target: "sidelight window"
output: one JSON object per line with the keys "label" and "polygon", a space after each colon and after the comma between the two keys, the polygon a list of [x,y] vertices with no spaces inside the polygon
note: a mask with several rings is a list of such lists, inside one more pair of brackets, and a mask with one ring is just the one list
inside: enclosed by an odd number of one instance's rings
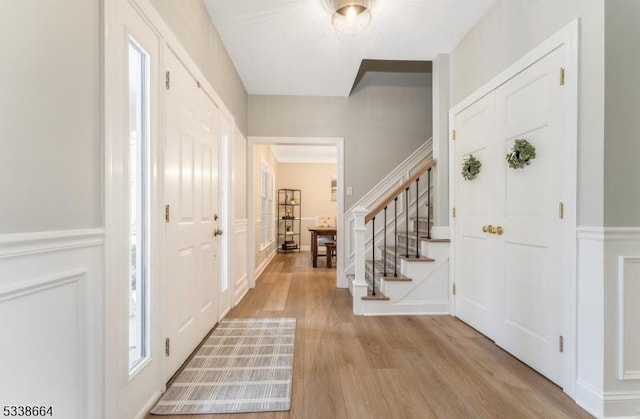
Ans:
{"label": "sidelight window", "polygon": [[149,169],[148,165],[149,147],[149,79],[148,56],[138,44],[130,39],[128,53],[128,97],[129,101],[128,118],[129,122],[128,155],[128,187],[129,191],[128,232],[128,271],[129,309],[128,323],[129,327],[129,370],[132,371],[146,359],[149,353],[148,342],[149,331],[148,300],[149,280],[148,276],[149,260]]}

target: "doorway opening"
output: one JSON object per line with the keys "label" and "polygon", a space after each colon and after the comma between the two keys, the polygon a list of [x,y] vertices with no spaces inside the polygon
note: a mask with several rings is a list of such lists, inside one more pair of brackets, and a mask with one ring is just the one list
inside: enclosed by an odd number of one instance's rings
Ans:
{"label": "doorway opening", "polygon": [[[260,199],[255,196],[260,186],[259,178],[261,165],[265,164],[275,166],[277,162],[276,154],[290,152],[295,149],[299,155],[308,155],[307,164],[322,161],[323,154],[326,159],[330,152],[333,157],[329,160],[335,164],[335,173],[328,174],[327,179],[322,176],[318,194],[326,194],[328,198],[335,196],[336,234],[337,251],[336,256],[336,286],[340,288],[347,288],[347,281],[343,274],[344,270],[344,256],[339,249],[344,249],[344,233],[343,229],[344,207],[344,138],[290,137],[249,137],[247,145],[247,192],[248,213],[255,221],[253,228],[248,228],[248,266],[249,286],[253,288],[258,275],[268,262],[277,252],[277,234],[267,247],[260,241],[259,221]],[[308,225],[313,225],[314,220],[303,215],[301,224],[300,239],[300,250],[308,250],[306,242],[310,234],[306,229]],[[285,184],[276,177],[273,187],[275,196],[277,196],[277,185],[287,188],[293,184]],[[301,198],[302,207],[308,198],[312,198],[309,202],[313,202],[314,192],[303,192]],[[288,166],[287,157],[281,156],[282,163]],[[298,157],[296,164],[305,165],[304,161]],[[273,222],[274,226],[276,221],[274,216]]]}

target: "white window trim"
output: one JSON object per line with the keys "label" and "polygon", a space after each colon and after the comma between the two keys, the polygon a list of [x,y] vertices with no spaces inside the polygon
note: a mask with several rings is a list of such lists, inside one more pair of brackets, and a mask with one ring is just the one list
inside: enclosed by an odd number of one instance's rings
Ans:
{"label": "white window trim", "polygon": [[[266,160],[262,158],[261,160],[260,173],[260,233],[260,250],[261,252],[273,245],[275,241],[275,231],[274,227],[275,219],[275,203],[274,199],[275,191],[275,182],[273,169]],[[263,191],[266,187],[266,197],[268,202],[270,198],[269,211],[265,214],[263,206]],[[264,226],[264,217],[266,214],[270,221]],[[266,228],[266,239],[263,240],[263,232]],[[267,177],[265,180],[263,177],[266,173]],[[262,184],[266,181],[266,185]]]}

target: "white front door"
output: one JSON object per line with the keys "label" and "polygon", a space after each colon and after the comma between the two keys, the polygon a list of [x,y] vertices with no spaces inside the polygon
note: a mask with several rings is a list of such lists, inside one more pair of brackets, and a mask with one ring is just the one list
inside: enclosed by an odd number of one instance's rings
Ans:
{"label": "white front door", "polygon": [[[559,82],[559,74],[566,52],[560,47],[527,68],[455,116],[455,206],[457,214],[455,220],[455,315],[485,334],[499,345],[556,383],[562,384],[563,367],[559,341],[564,329],[563,293],[571,270],[570,261],[562,256],[568,253],[572,227],[561,218],[561,203],[570,202],[572,166],[563,164],[567,151],[565,112],[567,91]],[[516,139],[525,139],[536,148],[536,159],[522,169],[510,169],[505,158],[511,150]],[[463,162],[472,153],[482,164],[480,173],[476,179],[467,182],[460,174]]]}
{"label": "white front door", "polygon": [[[504,262],[495,265],[500,269],[496,276],[500,282],[497,288],[501,301],[499,318],[501,322],[495,342],[555,382],[560,383],[562,375],[562,355],[559,349],[559,341],[563,328],[563,292],[565,277],[563,273],[563,238],[570,234],[569,225],[560,218],[560,202],[567,202],[566,192],[568,179],[563,166],[564,152],[564,110],[563,93],[567,90],[558,82],[558,71],[563,65],[564,52],[560,49],[548,55],[496,90],[497,124],[500,130],[497,140],[500,144],[502,158],[500,163],[506,173],[504,186],[505,204],[496,215],[497,223],[504,227],[504,235],[497,237],[497,253]],[[508,168],[503,156],[512,149],[515,139],[525,139],[535,146],[536,157],[529,166],[516,170]]]}
{"label": "white front door", "polygon": [[215,218],[218,213],[218,169],[217,108],[171,51],[166,50],[166,68],[170,73],[170,87],[166,92],[166,118],[165,199],[169,207],[165,251],[164,335],[169,341],[169,353],[165,360],[164,379],[169,379],[177,370],[217,321],[218,311],[218,288],[217,239],[213,236],[217,225]]}

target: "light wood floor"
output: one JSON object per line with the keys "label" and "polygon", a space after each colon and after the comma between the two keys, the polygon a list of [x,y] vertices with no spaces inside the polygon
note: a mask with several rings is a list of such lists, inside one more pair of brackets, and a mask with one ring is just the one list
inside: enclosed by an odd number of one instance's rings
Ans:
{"label": "light wood floor", "polygon": [[[239,305],[227,317],[296,317],[297,321],[291,412],[221,415],[173,416],[168,418],[219,418],[234,419],[257,418],[349,418],[353,419],[390,418],[591,418],[556,386],[496,346],[488,339],[457,319],[447,316],[356,317],[352,312],[351,296],[347,290],[336,288],[335,270],[323,268],[311,269],[310,254],[304,253],[279,254]],[[161,418],[148,415],[150,419]]]}

